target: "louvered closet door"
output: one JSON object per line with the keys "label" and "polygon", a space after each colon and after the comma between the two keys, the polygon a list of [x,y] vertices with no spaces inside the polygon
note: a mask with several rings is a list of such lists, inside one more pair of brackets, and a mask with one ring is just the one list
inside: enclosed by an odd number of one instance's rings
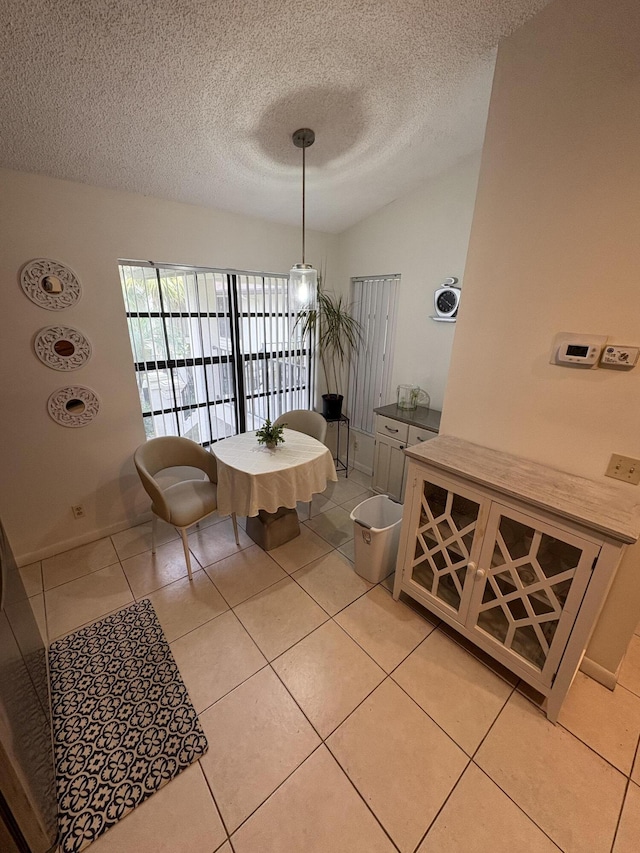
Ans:
{"label": "louvered closet door", "polygon": [[[477,561],[480,548],[479,537],[475,534],[488,512],[489,502],[478,494],[442,478],[430,476],[428,481],[418,477],[412,500],[412,529],[416,530],[415,539],[411,544],[409,577],[417,598],[422,598],[428,606],[464,623],[473,586],[468,565]],[[408,476],[415,476],[411,465]]]}
{"label": "louvered closet door", "polygon": [[529,678],[533,676],[546,685],[551,684],[579,608],[600,548],[595,542],[555,528],[544,521],[493,502],[491,509],[467,621],[467,627],[478,635],[477,640],[492,653],[506,661],[509,667]]}

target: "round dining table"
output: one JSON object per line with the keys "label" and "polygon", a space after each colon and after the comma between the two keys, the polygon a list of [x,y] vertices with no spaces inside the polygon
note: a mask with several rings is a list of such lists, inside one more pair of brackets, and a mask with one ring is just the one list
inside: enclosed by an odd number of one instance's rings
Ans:
{"label": "round dining table", "polygon": [[233,514],[250,517],[258,515],[260,509],[273,514],[281,507],[295,509],[297,502],[310,502],[314,494],[324,491],[328,481],[338,481],[333,458],[329,449],[317,439],[300,432],[285,428],[283,433],[285,442],[272,449],[258,443],[254,431],[243,433],[217,442],[212,449],[217,461],[218,475],[217,494],[218,512],[222,515]]}

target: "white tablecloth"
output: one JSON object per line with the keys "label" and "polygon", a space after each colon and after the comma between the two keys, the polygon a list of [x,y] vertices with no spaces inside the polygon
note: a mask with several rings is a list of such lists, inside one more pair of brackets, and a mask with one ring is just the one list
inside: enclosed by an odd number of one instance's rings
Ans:
{"label": "white tablecloth", "polygon": [[211,448],[217,459],[218,475],[217,503],[219,513],[225,515],[233,512],[241,516],[256,516],[260,508],[273,513],[280,507],[295,508],[298,501],[309,502],[314,494],[324,491],[328,480],[336,481],[337,477],[333,460],[329,449],[319,441],[305,434],[284,428],[285,443],[271,450],[258,443],[254,432],[244,433],[218,442]]}

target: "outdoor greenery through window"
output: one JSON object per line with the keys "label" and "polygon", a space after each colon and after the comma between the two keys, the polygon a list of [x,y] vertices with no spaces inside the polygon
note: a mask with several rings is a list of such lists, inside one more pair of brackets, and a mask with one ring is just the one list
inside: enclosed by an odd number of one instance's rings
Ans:
{"label": "outdoor greenery through window", "polygon": [[302,324],[297,322],[300,310],[291,294],[287,276],[120,261],[119,267],[142,413],[147,438],[166,435],[183,435],[205,446],[231,435],[261,427],[267,417],[272,420],[283,412],[299,408],[311,408],[313,372],[312,355],[302,336]]}

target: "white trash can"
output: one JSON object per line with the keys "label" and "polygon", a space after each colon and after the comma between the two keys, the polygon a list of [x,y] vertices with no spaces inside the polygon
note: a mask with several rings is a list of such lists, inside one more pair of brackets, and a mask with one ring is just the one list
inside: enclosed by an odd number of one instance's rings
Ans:
{"label": "white trash can", "polygon": [[379,495],[364,500],[353,509],[350,516],[354,523],[355,571],[371,583],[378,583],[390,574],[395,568],[403,509],[402,505],[392,500],[387,495]]}

